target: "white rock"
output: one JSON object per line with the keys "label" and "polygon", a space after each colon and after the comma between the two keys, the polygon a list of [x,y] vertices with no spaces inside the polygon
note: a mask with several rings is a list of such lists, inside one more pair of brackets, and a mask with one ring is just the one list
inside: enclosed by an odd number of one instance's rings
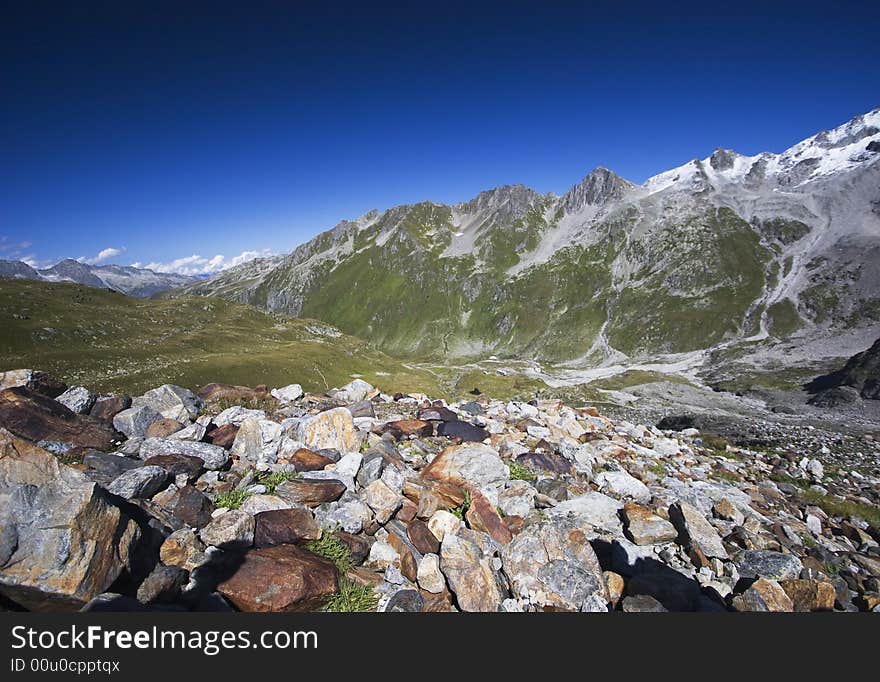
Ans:
{"label": "white rock", "polygon": [[292,402],[298,399],[304,395],[304,394],[301,384],[291,384],[284,387],[272,389],[271,395],[281,402],[286,403]]}

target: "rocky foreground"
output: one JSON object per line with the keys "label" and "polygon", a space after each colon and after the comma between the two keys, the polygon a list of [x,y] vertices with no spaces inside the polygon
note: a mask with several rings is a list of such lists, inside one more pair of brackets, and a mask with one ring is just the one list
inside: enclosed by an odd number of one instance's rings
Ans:
{"label": "rocky foreground", "polygon": [[[297,384],[275,389],[210,384],[197,393],[167,384],[139,396],[96,396],[85,387],[68,387],[45,373],[16,369],[0,378],[0,608],[37,610],[464,611],[880,611],[880,484],[875,459],[857,470],[840,465],[830,451],[748,450],[692,428],[676,431],[605,418],[593,407],[572,407],[555,400],[504,403],[481,396],[451,405],[420,395],[385,395],[359,379],[323,394],[305,394]],[[877,443],[865,437],[865,453],[876,453]]]}

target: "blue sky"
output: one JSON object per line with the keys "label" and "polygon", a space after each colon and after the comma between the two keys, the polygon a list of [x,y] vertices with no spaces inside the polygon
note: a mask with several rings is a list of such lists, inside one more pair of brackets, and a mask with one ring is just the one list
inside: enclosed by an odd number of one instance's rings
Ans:
{"label": "blue sky", "polygon": [[801,139],[880,105],[880,3],[745,2],[719,9],[713,3],[525,2],[362,3],[212,2],[49,3],[36,0],[6,8],[0,27],[0,258],[27,258],[43,265],[70,256],[105,262],[156,264],[191,270],[217,269],[254,253],[285,252],[343,219],[376,209],[428,199],[454,204],[496,185],[522,183],[543,191],[563,192],[596,166],[605,166],[636,182],[724,146],[746,154],[782,150]]}

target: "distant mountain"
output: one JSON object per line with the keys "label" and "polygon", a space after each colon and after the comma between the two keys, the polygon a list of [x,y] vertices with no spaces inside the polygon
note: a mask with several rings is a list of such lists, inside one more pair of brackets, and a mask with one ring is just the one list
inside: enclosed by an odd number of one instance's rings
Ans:
{"label": "distant mountain", "polygon": [[455,206],[426,202],[370,212],[355,221],[344,221],[285,256],[253,261],[173,292],[224,297],[274,311],[319,318],[396,353],[416,356],[481,357],[491,353],[592,365],[686,353],[686,361],[704,362],[707,350],[724,351],[726,360],[749,357],[768,366],[785,366],[818,357],[842,357],[864,348],[880,331],[880,111],[876,109],[833,130],[818,133],[782,153],[747,156],[723,149],[652,178],[638,186],[603,168],[595,169],[563,196],[542,194],[521,185],[496,188]]}
{"label": "distant mountain", "polygon": [[49,268],[37,270],[20,261],[0,260],[0,277],[5,278],[28,279],[58,282],[73,282],[92,287],[111,289],[135,297],[148,297],[163,291],[195,282],[199,278],[171,273],[158,273],[148,269],[111,265],[88,265],[72,259],[66,259]]}

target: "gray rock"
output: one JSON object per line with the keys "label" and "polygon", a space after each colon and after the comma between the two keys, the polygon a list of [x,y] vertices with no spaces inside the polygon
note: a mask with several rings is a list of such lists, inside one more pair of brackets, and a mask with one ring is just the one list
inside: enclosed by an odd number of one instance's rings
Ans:
{"label": "gray rock", "polygon": [[224,410],[211,419],[216,426],[223,426],[229,424],[240,426],[245,420],[252,419],[266,419],[266,414],[263,410],[249,409],[239,406],[233,406]]}
{"label": "gray rock", "polygon": [[628,596],[623,599],[621,607],[624,612],[631,613],[659,613],[669,611],[656,599],[649,595],[636,595],[632,596]]}
{"label": "gray rock", "polygon": [[670,506],[669,513],[671,521],[681,535],[685,543],[697,548],[708,558],[716,557],[722,559],[728,559],[728,554],[724,547],[720,537],[714,528],[700,511],[685,502],[680,502]]}
{"label": "gray rock", "polygon": [[265,419],[247,419],[242,422],[231,449],[231,454],[241,459],[261,464],[267,463],[272,464],[277,461],[278,451],[282,438],[282,428],[281,424]]}
{"label": "gray rock", "polygon": [[621,497],[629,498],[641,503],[647,503],[651,498],[651,494],[647,486],[641,481],[624,471],[605,471],[598,474],[594,477],[594,482],[599,486],[600,490],[606,490]]}
{"label": "gray rock", "polygon": [[135,437],[143,437],[150,425],[162,418],[162,415],[152,407],[147,405],[133,406],[116,414],[113,419],[113,425],[116,430],[121,432],[130,438]]}
{"label": "gray rock", "polygon": [[199,537],[205,544],[221,548],[241,550],[246,549],[253,544],[255,524],[254,517],[247,513],[240,510],[229,510],[215,518],[200,531]]}
{"label": "gray rock", "polygon": [[179,454],[197,457],[204,461],[206,470],[220,470],[228,463],[230,457],[227,451],[220,447],[205,443],[198,442],[182,441],[171,438],[147,438],[141,445],[139,453],[140,458],[145,460],[157,455]]}
{"label": "gray rock", "polygon": [[795,579],[799,577],[803,566],[799,558],[793,555],[767,550],[751,550],[744,553],[737,565],[740,576],[746,578],[765,578],[771,580],[784,580]]}
{"label": "gray rock", "polygon": [[369,523],[372,517],[372,513],[368,506],[359,500],[351,500],[346,502],[332,502],[324,504],[314,510],[316,520],[326,530],[333,530],[338,527],[346,532],[355,534],[360,533],[365,524]]}
{"label": "gray rock", "polygon": [[590,492],[560,503],[546,512],[553,519],[569,516],[576,519],[583,524],[587,524],[593,527],[598,534],[611,534],[617,536],[622,535],[622,526],[618,514],[619,510],[623,508],[623,503],[600,492]]}
{"label": "gray rock", "polygon": [[160,413],[162,417],[177,420],[185,425],[196,418],[203,405],[203,400],[187,389],[171,384],[166,384],[146,392],[144,395],[133,398],[132,407],[147,405]]}
{"label": "gray rock", "polygon": [[162,488],[168,477],[168,473],[160,466],[143,466],[124,472],[112,481],[108,487],[108,491],[125,499],[150,498]]}
{"label": "gray rock", "polygon": [[291,384],[281,388],[276,388],[271,390],[271,395],[277,399],[280,403],[289,403],[298,399],[304,395],[304,393],[301,385],[297,384]]}
{"label": "gray rock", "polygon": [[158,602],[172,602],[176,600],[182,587],[188,581],[188,572],[178,567],[158,564],[137,589],[137,598],[140,603],[147,604]]}
{"label": "gray rock", "polygon": [[468,538],[458,535],[446,534],[441,545],[440,568],[457,600],[462,611],[475,612],[495,612],[500,611],[502,603],[507,596],[501,578],[493,564],[492,558],[483,551],[480,546]]}
{"label": "gray rock", "polygon": [[79,386],[70,388],[56,398],[57,402],[62,404],[72,411],[78,414],[85,414],[89,412],[97,399],[96,395],[84,387]]}

